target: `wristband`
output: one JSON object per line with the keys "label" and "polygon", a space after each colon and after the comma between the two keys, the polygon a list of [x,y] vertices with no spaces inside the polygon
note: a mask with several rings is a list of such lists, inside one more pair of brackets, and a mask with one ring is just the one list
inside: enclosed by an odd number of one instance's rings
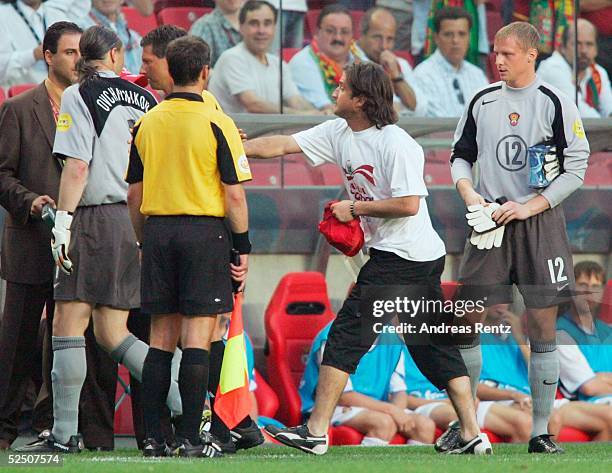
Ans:
{"label": "wristband", "polygon": [[403,74],[400,74],[399,76],[393,79],[392,80],[393,83],[396,83],[404,81],[404,77]]}
{"label": "wristband", "polygon": [[353,218],[356,219],[357,217],[355,211],[355,201],[351,201],[350,209],[350,213]]}
{"label": "wristband", "polygon": [[232,232],[232,237],[233,247],[241,254],[249,254],[252,248],[251,243],[249,239],[249,235],[248,231],[241,233],[236,233]]}

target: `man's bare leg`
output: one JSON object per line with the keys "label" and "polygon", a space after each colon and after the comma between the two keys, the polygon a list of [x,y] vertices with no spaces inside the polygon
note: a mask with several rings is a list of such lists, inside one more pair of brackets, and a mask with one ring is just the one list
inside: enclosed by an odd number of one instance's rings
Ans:
{"label": "man's bare leg", "polygon": [[315,405],[307,424],[309,431],[314,435],[320,436],[326,434],[329,427],[330,421],[336,406],[349,378],[349,374],[336,368],[326,365],[322,365],[320,369],[320,374],[316,392]]}

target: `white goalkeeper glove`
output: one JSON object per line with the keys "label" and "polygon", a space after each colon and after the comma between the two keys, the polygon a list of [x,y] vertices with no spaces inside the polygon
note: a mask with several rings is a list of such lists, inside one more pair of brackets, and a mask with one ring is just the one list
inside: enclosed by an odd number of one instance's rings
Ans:
{"label": "white goalkeeper glove", "polygon": [[70,229],[73,217],[66,211],[57,210],[55,217],[55,224],[52,230],[52,235],[51,246],[53,258],[57,266],[66,274],[71,274],[72,270],[72,262],[68,256],[68,249],[69,247],[71,234]]}
{"label": "white goalkeeper glove", "polygon": [[545,179],[549,182],[551,182],[559,175],[560,171],[560,165],[555,146],[552,146],[544,156],[544,164],[543,166]]}
{"label": "white goalkeeper glove", "polygon": [[470,238],[470,243],[480,249],[490,249],[494,247],[501,248],[505,226],[500,226],[493,220],[492,215],[501,205],[497,203],[492,203],[487,206],[479,204],[468,206],[468,212],[466,215],[468,225],[474,229]]}

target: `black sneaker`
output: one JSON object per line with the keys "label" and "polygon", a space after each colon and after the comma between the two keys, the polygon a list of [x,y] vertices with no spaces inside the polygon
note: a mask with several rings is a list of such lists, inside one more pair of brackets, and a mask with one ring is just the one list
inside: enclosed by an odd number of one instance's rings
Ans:
{"label": "black sneaker", "polygon": [[565,453],[563,449],[554,443],[551,439],[552,435],[548,434],[537,436],[530,439],[528,447],[528,453],[534,453],[557,454],[561,454]]}
{"label": "black sneaker", "polygon": [[456,445],[452,449],[447,451],[446,454],[456,455],[463,454],[486,455],[492,455],[492,447],[487,435],[486,433],[481,433],[469,441],[466,441],[460,438]]}
{"label": "black sneaker", "polygon": [[303,424],[296,427],[292,427],[281,429],[272,425],[267,426],[265,429],[272,437],[285,445],[299,449],[305,452],[317,455],[322,455],[326,453],[328,449],[329,443],[328,435],[316,436],[310,433],[306,424]]}
{"label": "black sneaker", "polygon": [[456,446],[460,439],[460,424],[458,420],[449,423],[446,431],[435,441],[434,446],[435,450],[440,453],[444,453],[452,449]]}
{"label": "black sneaker", "polygon": [[213,441],[206,444],[199,443],[194,446],[188,439],[184,439],[178,448],[177,453],[179,457],[205,457],[212,458],[224,456],[220,446]]}
{"label": "black sneaker", "polygon": [[61,453],[70,454],[79,453],[82,451],[83,447],[82,443],[78,435],[71,436],[68,442],[64,444],[57,442],[52,434],[50,432],[49,435],[14,450],[17,452],[24,453]]}
{"label": "black sneaker", "polygon": [[252,419],[250,425],[244,428],[236,427],[231,431],[231,436],[237,450],[244,449],[249,449],[261,445],[264,441],[264,437],[256,423]]}
{"label": "black sneaker", "polygon": [[147,438],[144,442],[142,451],[144,457],[163,457],[168,456],[168,452],[166,444],[157,442],[154,438]]}
{"label": "black sneaker", "polygon": [[237,447],[231,437],[227,442],[223,442],[217,437],[209,431],[203,430],[205,431],[200,431],[200,437],[202,444],[207,445],[205,444],[213,443],[221,448],[222,452],[225,454],[236,454]]}

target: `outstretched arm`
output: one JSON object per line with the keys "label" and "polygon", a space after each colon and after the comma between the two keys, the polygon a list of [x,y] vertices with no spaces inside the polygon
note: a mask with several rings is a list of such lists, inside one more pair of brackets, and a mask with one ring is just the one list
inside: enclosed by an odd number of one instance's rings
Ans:
{"label": "outstretched arm", "polygon": [[297,153],[301,152],[301,149],[294,138],[292,136],[278,135],[258,138],[244,142],[244,146],[245,154],[250,158],[272,158],[282,156],[286,154]]}

